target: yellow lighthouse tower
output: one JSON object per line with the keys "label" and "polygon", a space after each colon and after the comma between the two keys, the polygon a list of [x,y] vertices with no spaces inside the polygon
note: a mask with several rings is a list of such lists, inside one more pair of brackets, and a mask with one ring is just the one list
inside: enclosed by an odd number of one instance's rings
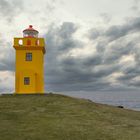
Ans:
{"label": "yellow lighthouse tower", "polygon": [[16,61],[15,84],[15,93],[18,94],[37,94],[44,93],[44,55],[46,51],[45,48],[45,43],[43,38],[39,38],[38,35],[38,31],[34,29],[33,29],[32,25],[29,25],[29,28],[25,29],[23,32],[23,37],[18,38],[14,38],[14,43],[13,47],[15,48],[16,52]]}

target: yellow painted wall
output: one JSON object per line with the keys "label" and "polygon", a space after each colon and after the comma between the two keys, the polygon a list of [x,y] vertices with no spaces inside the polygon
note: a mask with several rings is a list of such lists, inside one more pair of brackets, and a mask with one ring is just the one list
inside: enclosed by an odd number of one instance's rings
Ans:
{"label": "yellow painted wall", "polygon": [[[42,38],[14,38],[14,47],[16,50],[16,68],[15,91],[18,94],[28,94],[32,93],[33,94],[40,93],[44,93],[44,62],[45,46],[44,39]],[[32,61],[26,61],[26,53],[32,53]],[[30,77],[30,84],[28,85],[24,85],[24,77]],[[29,44],[28,46],[27,42],[29,39],[31,42],[30,46]],[[38,40],[38,44],[37,42]]]}

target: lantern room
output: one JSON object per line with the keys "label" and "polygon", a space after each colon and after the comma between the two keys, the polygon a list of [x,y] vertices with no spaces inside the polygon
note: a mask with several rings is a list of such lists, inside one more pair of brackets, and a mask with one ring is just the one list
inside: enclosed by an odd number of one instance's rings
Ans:
{"label": "lantern room", "polygon": [[23,30],[23,37],[37,38],[38,38],[38,34],[39,32],[38,31],[34,29],[32,25],[29,25],[29,27],[27,29]]}

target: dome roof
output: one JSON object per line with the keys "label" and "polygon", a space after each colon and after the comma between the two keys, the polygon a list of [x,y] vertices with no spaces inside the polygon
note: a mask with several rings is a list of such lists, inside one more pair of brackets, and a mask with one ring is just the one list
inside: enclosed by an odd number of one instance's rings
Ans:
{"label": "dome roof", "polygon": [[28,25],[30,26],[26,29],[22,31],[24,32],[29,31],[33,31],[38,33],[38,31],[34,29],[32,25]]}

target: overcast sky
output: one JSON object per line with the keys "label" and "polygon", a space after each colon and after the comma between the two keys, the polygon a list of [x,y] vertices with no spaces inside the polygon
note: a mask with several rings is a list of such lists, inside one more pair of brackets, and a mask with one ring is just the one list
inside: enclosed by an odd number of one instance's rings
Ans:
{"label": "overcast sky", "polygon": [[12,46],[14,37],[22,37],[22,31],[31,24],[40,32],[40,37],[44,37],[46,42],[47,52],[45,58],[45,87],[46,91],[56,91],[60,92],[77,91],[120,91],[125,90],[127,91],[140,89],[140,15],[140,4],[139,0],[65,0],[0,0],[0,92],[14,92],[15,52]]}

